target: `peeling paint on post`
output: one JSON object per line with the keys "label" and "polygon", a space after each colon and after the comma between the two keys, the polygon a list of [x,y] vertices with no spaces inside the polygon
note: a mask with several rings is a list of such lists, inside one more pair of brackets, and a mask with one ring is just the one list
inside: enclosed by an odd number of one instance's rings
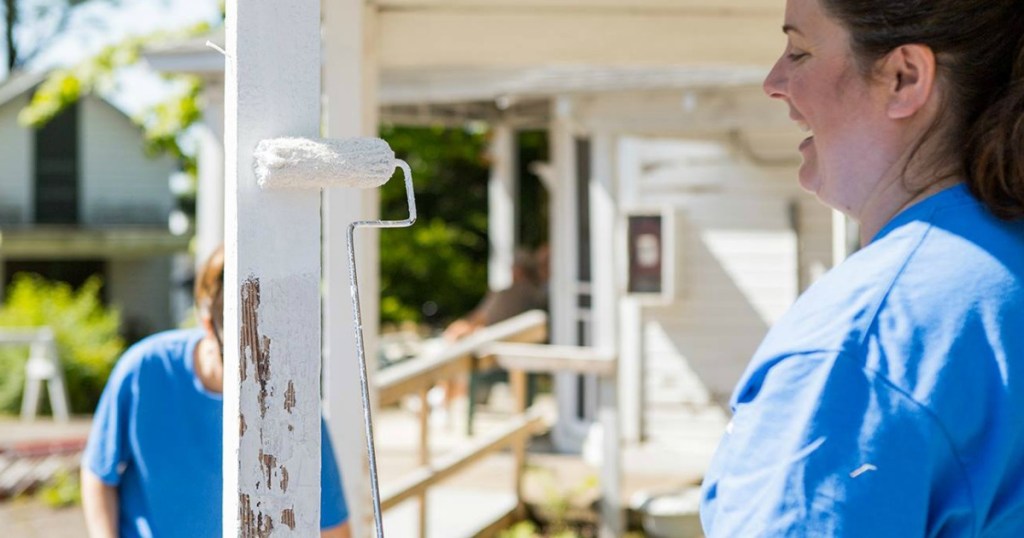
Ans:
{"label": "peeling paint on post", "polygon": [[320,455],[319,371],[320,367],[320,196],[318,192],[262,192],[256,184],[251,153],[259,140],[283,136],[318,136],[320,116],[320,0],[227,0],[227,50],[225,100],[225,234],[224,537],[315,536],[319,533]]}

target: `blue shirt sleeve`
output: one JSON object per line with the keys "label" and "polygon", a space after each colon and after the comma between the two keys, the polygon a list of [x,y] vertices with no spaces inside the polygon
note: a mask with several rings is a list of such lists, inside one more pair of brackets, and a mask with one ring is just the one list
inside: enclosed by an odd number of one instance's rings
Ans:
{"label": "blue shirt sleeve", "polygon": [[732,420],[704,479],[701,520],[707,537],[762,536],[926,536],[926,529],[941,528],[943,515],[936,502],[946,492],[964,491],[962,469],[944,431],[927,409],[854,358],[832,351],[791,355],[754,368],[737,393]]}
{"label": "blue shirt sleeve", "polygon": [[342,486],[340,471],[336,462],[329,432],[324,421],[321,420],[321,517],[320,525],[322,530],[342,524],[348,520],[348,509]]}
{"label": "blue shirt sleeve", "polygon": [[82,465],[96,475],[106,484],[115,486],[120,483],[123,466],[128,463],[130,457],[129,442],[129,422],[132,409],[134,370],[131,365],[133,361],[121,359],[115,367],[108,380],[94,414],[88,440],[82,459]]}

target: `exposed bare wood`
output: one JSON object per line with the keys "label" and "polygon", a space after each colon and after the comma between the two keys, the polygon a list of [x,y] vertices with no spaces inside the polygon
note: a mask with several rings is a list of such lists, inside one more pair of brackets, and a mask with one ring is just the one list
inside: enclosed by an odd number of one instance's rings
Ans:
{"label": "exposed bare wood", "polygon": [[[473,367],[474,356],[479,348],[486,344],[496,341],[525,342],[539,342],[546,338],[546,314],[541,311],[531,311],[482,329],[455,343],[436,355],[415,358],[392,367],[379,373],[376,380],[380,404],[385,405],[397,402],[402,396],[430,387],[440,381],[468,371]],[[485,367],[489,365],[485,361],[478,367]]]}
{"label": "exposed bare wood", "polygon": [[595,374],[601,376],[614,376],[616,372],[616,359],[614,355],[588,347],[576,346],[563,346],[521,343],[509,343],[497,342],[480,347],[480,355],[492,357],[499,366],[509,370],[521,370],[527,372],[573,372],[583,374]]}
{"label": "exposed bare wood", "polygon": [[394,485],[383,488],[381,506],[386,510],[425,491],[431,486],[449,477],[475,462],[525,437],[541,433],[550,427],[546,419],[538,413],[532,413],[511,419],[509,424],[497,431],[485,436],[479,441],[470,445],[465,449],[440,459],[437,463],[417,469],[409,473]]}

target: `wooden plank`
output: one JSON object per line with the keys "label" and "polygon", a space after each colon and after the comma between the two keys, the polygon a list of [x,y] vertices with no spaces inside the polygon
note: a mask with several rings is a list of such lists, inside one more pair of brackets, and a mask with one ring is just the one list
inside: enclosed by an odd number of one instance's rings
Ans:
{"label": "wooden plank", "polygon": [[491,69],[543,65],[657,65],[771,67],[784,47],[781,13],[739,16],[715,14],[625,14],[618,12],[565,11],[555,13],[520,11],[505,13],[462,11],[399,10],[382,12],[380,16],[380,64],[382,69],[455,66]]}
{"label": "wooden plank", "polygon": [[[440,381],[469,370],[472,366],[476,352],[481,346],[496,341],[527,342],[537,342],[545,339],[547,331],[546,327],[547,317],[545,313],[534,310],[477,331],[462,340],[454,343],[437,354],[412,359],[382,371],[377,376],[376,381],[380,404],[385,405],[397,402],[402,396],[430,387]],[[482,367],[488,366],[485,361]]]}
{"label": "wooden plank", "polygon": [[509,370],[520,370],[528,372],[572,372],[582,374],[593,374],[601,376],[614,376],[616,372],[616,357],[612,354],[588,347],[576,346],[512,343],[494,343],[482,347],[479,353],[492,357],[497,365]]}
{"label": "wooden plank", "polygon": [[518,513],[518,506],[495,520],[494,522],[479,530],[474,536],[474,538],[492,538],[500,535],[501,532],[507,529],[522,518]]}
{"label": "wooden plank", "polygon": [[386,510],[408,499],[418,495],[429,487],[449,477],[470,465],[525,436],[536,435],[549,428],[547,420],[539,414],[531,413],[514,419],[507,425],[463,449],[445,457],[435,464],[422,467],[408,473],[395,484],[382,488],[382,508]]}

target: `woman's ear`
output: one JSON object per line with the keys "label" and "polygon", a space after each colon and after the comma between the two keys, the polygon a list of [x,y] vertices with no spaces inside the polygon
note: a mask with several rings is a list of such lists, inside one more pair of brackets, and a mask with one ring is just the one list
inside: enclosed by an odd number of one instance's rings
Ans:
{"label": "woman's ear", "polygon": [[912,117],[924,108],[934,96],[936,76],[936,58],[931,48],[924,45],[910,44],[898,47],[889,53],[882,61],[881,72],[888,94],[887,114],[892,119],[906,119]]}

